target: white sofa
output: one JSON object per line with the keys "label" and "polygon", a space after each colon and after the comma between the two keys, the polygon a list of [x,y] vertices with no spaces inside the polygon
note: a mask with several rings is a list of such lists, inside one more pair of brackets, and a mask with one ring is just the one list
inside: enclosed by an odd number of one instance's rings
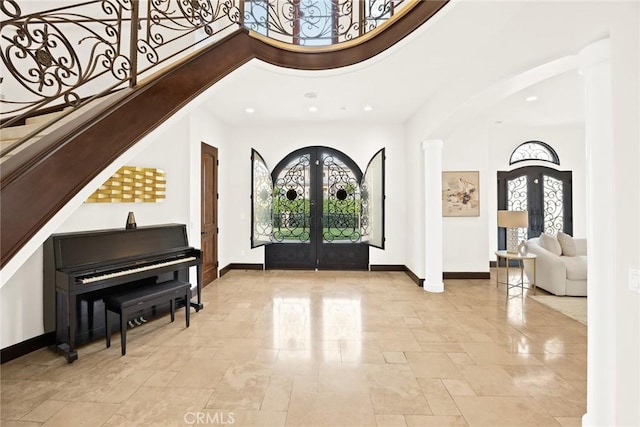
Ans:
{"label": "white sofa", "polygon": [[[536,262],[535,280],[536,286],[556,295],[561,296],[565,295],[572,296],[587,296],[587,243],[585,238],[574,238],[576,252],[576,256],[571,256],[557,255],[541,246],[538,238],[533,238],[526,241],[527,252],[537,255]],[[531,262],[525,262],[525,271],[528,278],[532,278],[533,267]]]}

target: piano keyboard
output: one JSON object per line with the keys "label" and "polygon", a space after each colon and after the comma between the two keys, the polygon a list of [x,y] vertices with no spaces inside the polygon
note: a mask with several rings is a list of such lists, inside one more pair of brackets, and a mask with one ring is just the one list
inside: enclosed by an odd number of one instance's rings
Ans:
{"label": "piano keyboard", "polygon": [[87,284],[103,280],[127,275],[137,273],[143,271],[159,268],[166,266],[178,264],[188,262],[196,259],[196,257],[188,257],[175,260],[153,264],[147,265],[142,267],[124,270],[106,274],[81,278],[80,281],[83,284]]}

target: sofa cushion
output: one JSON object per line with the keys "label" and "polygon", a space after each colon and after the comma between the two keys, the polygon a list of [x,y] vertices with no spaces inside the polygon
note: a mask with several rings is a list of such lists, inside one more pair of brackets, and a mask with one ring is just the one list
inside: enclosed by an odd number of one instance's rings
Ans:
{"label": "sofa cushion", "polygon": [[539,241],[540,245],[545,249],[558,256],[562,255],[562,249],[559,242],[557,238],[547,233],[540,234]]}
{"label": "sofa cushion", "polygon": [[562,232],[558,232],[557,239],[561,247],[562,255],[572,257],[577,255],[577,251],[575,242],[572,236],[568,234]]}
{"label": "sofa cushion", "polygon": [[560,258],[565,265],[566,269],[566,273],[567,279],[572,280],[587,280],[587,256],[582,255],[580,256],[561,256]]}

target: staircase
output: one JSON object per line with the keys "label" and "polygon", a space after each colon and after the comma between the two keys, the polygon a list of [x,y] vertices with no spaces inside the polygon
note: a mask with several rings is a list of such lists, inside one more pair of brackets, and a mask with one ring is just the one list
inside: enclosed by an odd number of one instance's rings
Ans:
{"label": "staircase", "polygon": [[[258,59],[277,66],[306,70],[318,70],[338,68],[358,63],[374,56],[398,42],[424,23],[446,4],[448,0],[421,1],[408,13],[396,20],[383,31],[359,44],[355,44],[343,49],[328,51],[295,51],[267,43],[243,30],[238,30],[175,66],[156,75],[153,80],[116,93],[107,101],[60,124],[57,128],[39,137],[38,142],[26,145],[3,160],[0,170],[0,195],[2,202],[2,214],[0,218],[0,264],[3,268],[37,232],[69,201],[101,171],[112,163],[122,154],[185,105],[218,81],[251,59]],[[17,140],[20,130],[3,131],[2,139]],[[29,123],[22,130],[36,131],[38,124]]]}
{"label": "staircase", "polygon": [[[42,129],[39,133],[39,130],[49,123],[57,120],[66,113],[72,112],[72,107],[67,107],[60,111],[49,113],[27,118],[24,125],[18,125],[0,129],[0,152],[5,153],[0,159],[0,164],[4,162],[21,150],[25,148],[30,144],[35,142],[53,128]],[[34,133],[36,133],[29,140],[13,149],[10,148],[22,139]],[[70,121],[72,119],[67,119],[66,122]]]}

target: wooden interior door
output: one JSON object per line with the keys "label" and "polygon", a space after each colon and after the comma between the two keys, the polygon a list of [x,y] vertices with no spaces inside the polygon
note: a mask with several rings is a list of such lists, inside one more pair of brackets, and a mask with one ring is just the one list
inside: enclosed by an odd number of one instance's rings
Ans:
{"label": "wooden interior door", "polygon": [[218,149],[203,143],[201,145],[201,249],[203,253],[203,263],[202,267],[203,285],[205,286],[218,277],[218,210],[217,206],[218,198]]}

